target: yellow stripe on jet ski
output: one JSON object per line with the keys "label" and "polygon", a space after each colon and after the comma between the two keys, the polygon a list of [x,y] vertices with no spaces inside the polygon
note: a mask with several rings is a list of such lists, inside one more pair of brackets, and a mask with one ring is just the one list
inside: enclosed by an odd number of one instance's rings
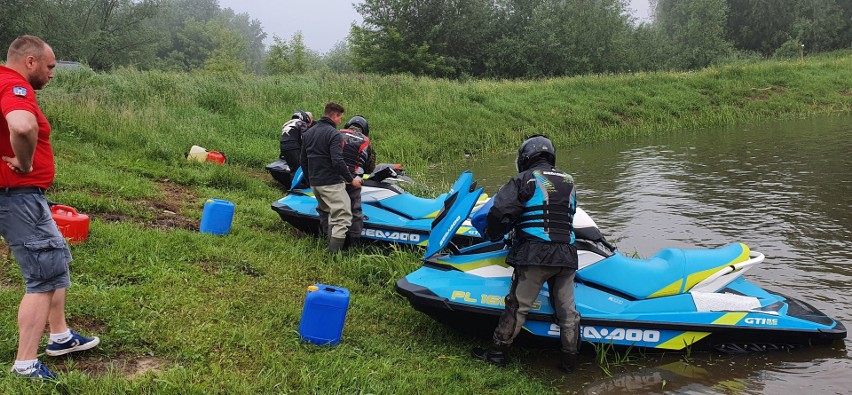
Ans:
{"label": "yellow stripe on jet ski", "polygon": [[688,276],[684,291],[691,289],[695,285],[709,277],[724,268],[748,260],[750,256],[749,247],[743,243],[739,243],[742,249],[741,254],[731,261],[721,266],[700,272],[694,273]]}
{"label": "yellow stripe on jet ski", "polygon": [[675,295],[679,294],[682,286],[683,281],[682,279],[676,281],[669,285],[659,290],[648,296],[648,298],[653,298],[657,297]]}
{"label": "yellow stripe on jet ski", "polygon": [[[489,199],[488,195],[484,193],[482,193],[475,204],[474,209],[483,204]],[[428,219],[432,219],[437,217],[443,209],[444,208],[442,208],[423,217],[423,218]],[[466,228],[469,229],[471,228]]]}
{"label": "yellow stripe on jet ski", "polygon": [[496,258],[491,258],[473,261],[468,263],[460,264],[455,264],[448,261],[441,260],[437,260],[438,263],[454,267],[461,271],[465,272],[489,266],[497,266],[506,267],[508,266],[505,261],[505,257],[494,257]]}
{"label": "yellow stripe on jet ski", "polygon": [[709,335],[709,332],[692,332],[688,331],[656,346],[655,348],[662,349],[677,350],[681,350],[691,345]]}
{"label": "yellow stripe on jet ski", "polygon": [[681,279],[674,282],[648,296],[648,298],[676,295],[687,291],[700,282],[706,279],[720,270],[729,266],[748,260],[750,256],[749,247],[743,243],[739,243],[742,249],[741,254],[731,261],[722,265],[703,271],[694,273],[687,276],[686,283]]}
{"label": "yellow stripe on jet ski", "polygon": [[721,325],[735,325],[749,313],[743,312],[733,312],[731,313],[727,313],[712,322],[712,324]]}

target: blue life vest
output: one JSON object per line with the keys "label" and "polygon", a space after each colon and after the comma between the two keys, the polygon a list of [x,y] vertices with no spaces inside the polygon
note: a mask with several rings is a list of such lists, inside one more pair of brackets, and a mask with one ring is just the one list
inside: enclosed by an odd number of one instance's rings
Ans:
{"label": "blue life vest", "polygon": [[535,182],[536,187],[533,196],[525,204],[524,210],[514,227],[515,231],[515,237],[519,240],[537,240],[560,243],[574,243],[573,221],[576,210],[576,190],[571,176],[555,169],[549,170],[533,170],[532,177],[528,182]]}

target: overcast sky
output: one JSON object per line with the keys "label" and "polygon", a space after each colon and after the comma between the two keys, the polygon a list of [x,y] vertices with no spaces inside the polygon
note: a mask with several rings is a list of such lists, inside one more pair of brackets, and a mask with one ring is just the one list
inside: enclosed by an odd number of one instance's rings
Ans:
{"label": "overcast sky", "polygon": [[[337,43],[345,39],[349,32],[352,23],[360,24],[362,20],[360,16],[354,8],[353,4],[361,1],[345,0],[219,0],[220,8],[229,8],[238,13],[248,13],[252,19],[258,19],[268,36],[265,42],[268,46],[273,43],[273,34],[288,41],[298,30],[302,32],[305,45],[309,48],[322,54],[328,51]],[[647,20],[649,16],[648,0],[630,0],[631,7],[634,11],[634,15],[641,20]]]}

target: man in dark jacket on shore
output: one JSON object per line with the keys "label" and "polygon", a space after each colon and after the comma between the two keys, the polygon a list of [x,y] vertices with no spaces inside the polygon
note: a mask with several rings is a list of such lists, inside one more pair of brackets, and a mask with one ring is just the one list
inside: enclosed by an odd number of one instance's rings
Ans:
{"label": "man in dark jacket on shore", "polygon": [[526,139],[518,151],[517,166],[519,173],[500,189],[494,197],[493,206],[487,214],[485,236],[492,241],[501,240],[506,233],[510,233],[511,247],[506,262],[514,268],[509,294],[505,297],[505,307],[493,336],[493,344],[490,349],[474,348],[471,356],[501,366],[508,362],[508,349],[524,324],[528,313],[533,307],[544,283],[548,284],[550,298],[560,330],[561,350],[561,368],[567,372],[573,371],[577,362],[579,335],[579,315],[576,310],[574,298],[574,279],[578,264],[577,250],[574,244],[573,219],[576,209],[576,190],[571,176],[555,168],[555,150],[550,140],[540,135]]}
{"label": "man in dark jacket on shore", "polygon": [[317,201],[317,211],[320,217],[321,231],[328,234],[328,250],[332,253],[338,253],[345,244],[347,232],[352,220],[351,204],[345,185],[350,184],[355,187],[361,187],[361,182],[350,171],[343,157],[343,142],[341,133],[337,130],[337,126],[342,120],[344,109],[341,105],[331,102],[325,106],[323,117],[302,135],[302,145],[301,162],[305,178],[311,186]]}

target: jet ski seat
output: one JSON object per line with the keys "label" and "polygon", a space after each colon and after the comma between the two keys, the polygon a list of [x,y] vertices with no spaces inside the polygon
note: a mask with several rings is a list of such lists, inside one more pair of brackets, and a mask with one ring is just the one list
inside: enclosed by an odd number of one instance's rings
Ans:
{"label": "jet ski seat", "polygon": [[413,219],[435,218],[443,207],[447,194],[443,194],[434,199],[423,198],[415,196],[411,194],[399,194],[401,195],[392,196],[377,202],[377,204],[389,210]]}
{"label": "jet ski seat", "polygon": [[692,287],[720,270],[737,263],[743,262],[749,259],[749,249],[745,244],[737,243],[714,249],[689,250],[670,248],[664,249],[649,259],[638,259],[626,257],[619,253],[579,270],[575,276],[582,281],[608,288],[637,299],[646,299],[681,294],[689,291]]}

